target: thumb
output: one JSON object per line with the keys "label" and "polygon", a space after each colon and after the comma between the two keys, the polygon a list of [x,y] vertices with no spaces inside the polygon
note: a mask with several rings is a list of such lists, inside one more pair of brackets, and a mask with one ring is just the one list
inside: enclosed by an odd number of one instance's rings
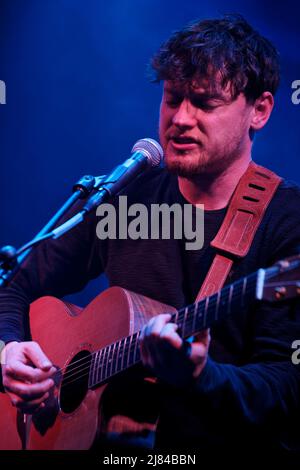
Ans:
{"label": "thumb", "polygon": [[42,350],[40,346],[36,343],[35,342],[31,342],[26,345],[25,351],[24,351],[27,358],[31,361],[33,365],[41,369],[46,372],[50,370],[52,366],[51,362]]}

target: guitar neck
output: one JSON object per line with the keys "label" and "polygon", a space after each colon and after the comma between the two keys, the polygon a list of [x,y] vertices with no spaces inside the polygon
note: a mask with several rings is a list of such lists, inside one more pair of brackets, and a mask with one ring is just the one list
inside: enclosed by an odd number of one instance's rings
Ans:
{"label": "guitar neck", "polygon": [[[252,301],[256,299],[256,293],[258,278],[260,271],[226,286],[216,293],[202,300],[177,311],[176,313],[172,315],[171,322],[176,323],[179,328],[179,333],[184,339],[196,334],[203,330],[212,326],[212,324],[230,314],[241,310]],[[140,330],[132,335],[128,336],[93,353],[90,367],[89,378],[89,388],[93,388],[103,383],[113,376],[140,362],[141,358],[139,344]]]}

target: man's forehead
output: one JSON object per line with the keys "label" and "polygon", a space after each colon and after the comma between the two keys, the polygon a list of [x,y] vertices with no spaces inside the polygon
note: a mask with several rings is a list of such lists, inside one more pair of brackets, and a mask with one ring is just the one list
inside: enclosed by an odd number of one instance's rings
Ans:
{"label": "man's forehead", "polygon": [[164,85],[164,90],[173,93],[183,95],[199,95],[215,97],[221,97],[225,99],[231,98],[231,91],[229,83],[224,89],[221,84],[221,80],[217,77],[213,80],[208,78],[203,77],[203,78],[192,79],[189,81],[179,81],[165,80]]}

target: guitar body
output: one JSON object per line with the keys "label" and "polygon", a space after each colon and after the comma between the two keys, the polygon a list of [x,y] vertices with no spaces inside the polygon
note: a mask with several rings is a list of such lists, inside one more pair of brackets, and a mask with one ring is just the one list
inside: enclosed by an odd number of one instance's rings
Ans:
{"label": "guitar body", "polygon": [[[101,422],[102,413],[101,398],[104,393],[108,394],[109,385],[105,384],[93,389],[88,388],[88,377],[87,368],[78,373],[74,368],[76,360],[80,364],[87,363],[91,353],[108,345],[141,329],[151,317],[160,313],[172,313],[176,311],[174,308],[114,286],[97,296],[84,310],[51,297],[43,297],[33,303],[30,310],[30,322],[33,341],[38,342],[43,350],[57,368],[62,370],[56,379],[56,386],[51,396],[47,399],[45,408],[31,416],[27,415],[17,430],[18,415],[5,394],[0,397],[0,413],[3,430],[1,436],[0,449],[20,449],[23,440],[23,448],[37,450],[75,450],[90,449],[98,432],[120,434],[124,432],[131,434],[145,430],[153,430],[156,423],[136,422],[129,416],[113,416],[113,412]],[[72,376],[79,380],[72,382]],[[73,370],[70,376],[70,363]]]}
{"label": "guitar body", "polygon": [[0,450],[22,450],[22,444],[21,435],[22,429],[20,428],[22,417],[16,410],[12,405],[9,396],[6,394],[1,393],[0,396]]}
{"label": "guitar body", "polygon": [[158,388],[152,378],[148,381],[142,366],[138,372],[139,363],[138,333],[151,317],[163,313],[170,313],[181,332],[182,338],[187,338],[211,326],[218,320],[234,312],[238,313],[245,298],[272,302],[299,297],[300,255],[281,260],[269,269],[262,269],[226,287],[209,297],[178,311],[172,307],[118,287],[110,288],[97,297],[83,310],[75,306],[51,297],[43,297],[32,304],[30,310],[30,321],[32,337],[40,345],[57,369],[55,376],[55,386],[43,409],[30,416],[21,414],[13,408],[7,395],[0,393],[0,450],[28,449],[37,450],[73,450],[90,449],[97,437],[120,438],[122,443],[151,447],[149,436],[154,433],[158,414],[159,395]]}

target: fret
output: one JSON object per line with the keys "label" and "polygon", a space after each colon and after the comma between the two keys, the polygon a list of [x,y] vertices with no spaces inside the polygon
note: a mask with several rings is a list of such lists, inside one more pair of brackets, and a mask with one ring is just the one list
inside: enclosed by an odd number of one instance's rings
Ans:
{"label": "fret", "polygon": [[195,302],[192,306],[188,307],[188,318],[187,322],[188,326],[187,335],[189,338],[194,332],[193,325],[195,318],[195,310],[197,309],[197,305]]}
{"label": "fret", "polygon": [[182,330],[183,321],[182,318],[184,314],[184,308],[178,310],[171,318],[170,322],[175,323],[178,327],[179,334]]}
{"label": "fret", "polygon": [[186,327],[188,310],[188,305],[184,310],[183,320],[182,325],[182,337],[185,338],[187,337],[186,331]]}
{"label": "fret", "polygon": [[99,352],[98,350],[98,357],[96,367],[96,372],[95,383],[99,383],[101,381],[102,365],[101,361],[102,361],[103,350],[102,348]]}
{"label": "fret", "polygon": [[114,375],[116,371],[114,369],[116,368],[114,367],[116,364],[116,359],[115,361],[116,357],[115,358],[116,354],[116,343],[113,344],[112,358],[111,363],[110,376]]}
{"label": "fret", "polygon": [[182,320],[180,320],[181,315],[184,314],[184,309],[180,309],[172,316],[171,321],[172,322],[178,325],[179,329],[182,329]]}
{"label": "fret", "polygon": [[204,309],[206,302],[206,300],[202,299],[198,304],[197,308],[196,325],[193,333],[202,329],[203,327],[203,317]]}
{"label": "fret", "polygon": [[120,355],[121,344],[121,340],[119,340],[118,343],[117,351],[116,366],[116,372],[119,372],[121,370],[120,365],[121,365],[120,362],[121,353]]}
{"label": "fret", "polygon": [[220,289],[217,293],[217,298],[215,312],[215,320],[219,319],[218,318],[219,309],[220,299],[221,293]]}
{"label": "fret", "polygon": [[105,380],[106,379],[105,374],[105,369],[104,367],[106,363],[106,360],[108,349],[106,346],[103,350],[101,366],[101,375],[100,373],[101,378],[101,382]]}
{"label": "fret", "polygon": [[129,349],[128,356],[128,360],[127,364],[129,368],[129,366],[134,364],[134,356],[135,344],[137,340],[137,335],[135,332],[131,337]]}
{"label": "fret", "polygon": [[171,323],[175,323],[178,327],[178,331],[180,335],[184,337],[185,329],[186,326],[185,321],[186,309],[190,307],[188,306],[184,308],[182,308],[172,315],[170,321]]}
{"label": "fret", "polygon": [[122,356],[121,365],[121,370],[124,370],[124,363],[125,349],[126,345],[127,337],[126,337],[122,339],[123,345],[122,354],[121,352]]}
{"label": "fret", "polygon": [[127,368],[129,367],[130,363],[130,354],[132,342],[132,336],[130,336],[130,339],[128,348],[127,357],[128,355],[127,360]]}
{"label": "fret", "polygon": [[231,284],[229,290],[228,304],[227,307],[227,315],[228,313],[228,316],[231,311],[232,293],[233,295],[233,284]]}
{"label": "fret", "polygon": [[110,362],[109,377],[113,375],[114,374],[113,370],[114,366],[114,362],[115,354],[116,343],[114,343],[112,344],[111,345]]}
{"label": "fret", "polygon": [[92,386],[95,385],[97,378],[97,363],[99,352],[100,351],[98,351],[94,353],[93,367],[92,376],[92,381],[91,379]]}
{"label": "fret", "polygon": [[112,343],[110,346],[108,366],[107,377],[109,378],[112,374],[113,359],[113,355],[115,344],[116,343]]}
{"label": "fret", "polygon": [[194,328],[193,328],[195,320],[196,315],[197,305],[195,302],[192,306],[188,307],[188,317],[187,322],[188,326],[187,335],[189,338],[194,332]]}
{"label": "fret", "polygon": [[113,350],[113,344],[110,344],[108,348],[108,352],[106,364],[105,373],[106,379],[110,376],[109,371],[109,367],[111,372],[112,359],[111,354]]}
{"label": "fret", "polygon": [[133,357],[133,361],[134,363],[138,361],[137,354],[140,352],[138,346],[139,346],[139,342],[140,332],[138,332],[136,336],[136,339],[134,348]]}
{"label": "fret", "polygon": [[92,353],[92,358],[90,366],[89,374],[88,387],[90,388],[92,387],[94,383],[95,367],[95,361],[97,353]]}
{"label": "fret", "polygon": [[96,354],[95,364],[95,368],[93,380],[93,385],[97,384],[98,382],[99,371],[101,370],[99,363],[99,357],[101,354],[101,350],[98,350]]}
{"label": "fret", "polygon": [[93,353],[92,366],[90,373],[91,379],[91,387],[95,384],[96,378],[97,362],[97,358],[98,350],[95,354],[95,352]]}

